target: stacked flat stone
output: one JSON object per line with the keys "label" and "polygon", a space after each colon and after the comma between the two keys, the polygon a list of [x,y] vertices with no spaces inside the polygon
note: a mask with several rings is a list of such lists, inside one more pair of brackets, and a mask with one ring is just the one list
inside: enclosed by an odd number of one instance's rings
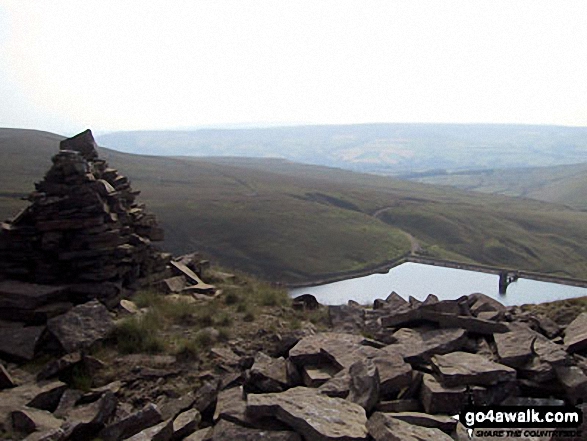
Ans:
{"label": "stacked flat stone", "polygon": [[150,242],[163,240],[163,232],[153,215],[146,212],[144,205],[136,203],[135,199],[139,192],[132,189],[129,180],[98,157],[97,146],[90,129],[60,143],[60,151],[52,159],[53,164],[42,181],[35,184],[36,190],[29,197],[31,204],[13,219],[2,224],[0,236],[0,274],[8,278],[43,284],[65,284],[81,297],[76,303],[96,297],[106,303],[119,296],[123,288],[135,288],[144,282],[149,282],[165,276],[165,270],[170,256],[159,252]]}

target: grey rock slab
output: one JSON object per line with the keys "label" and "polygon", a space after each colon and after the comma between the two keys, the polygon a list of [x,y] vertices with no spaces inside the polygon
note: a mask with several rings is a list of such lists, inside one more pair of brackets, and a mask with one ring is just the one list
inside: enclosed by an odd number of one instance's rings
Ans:
{"label": "grey rock slab", "polygon": [[39,383],[33,397],[26,405],[29,407],[53,412],[57,408],[62,396],[68,387],[66,384],[60,381],[53,381],[51,382]]}
{"label": "grey rock slab", "polygon": [[196,431],[201,421],[201,414],[195,409],[191,409],[181,413],[175,418],[172,425],[173,431],[172,440],[179,440],[183,439],[187,436]]}
{"label": "grey rock slab", "polygon": [[411,424],[424,427],[439,429],[446,433],[451,433],[456,428],[457,420],[448,415],[432,415],[420,412],[399,412],[395,413],[387,413],[388,416],[405,422]]}
{"label": "grey rock slab", "polygon": [[330,323],[333,329],[338,332],[358,333],[363,326],[365,315],[365,311],[364,309],[346,305],[330,305],[328,308],[328,315]]}
{"label": "grey rock slab", "polygon": [[13,430],[17,432],[29,434],[36,431],[53,430],[61,427],[63,420],[54,417],[50,412],[42,410],[26,408],[22,408],[11,413],[11,422]]}
{"label": "grey rock slab", "polygon": [[136,434],[128,438],[125,438],[125,440],[130,441],[170,441],[173,436],[173,422],[170,420],[166,420],[156,425],[143,430]]}
{"label": "grey rock slab", "polygon": [[381,395],[389,395],[394,393],[409,385],[412,380],[412,366],[404,361],[403,357],[398,353],[388,350],[383,352],[381,356],[376,356],[373,360],[379,372]]}
{"label": "grey rock slab", "polygon": [[516,377],[516,370],[507,366],[493,362],[480,355],[463,352],[454,352],[444,355],[436,355],[431,358],[432,364],[434,369],[438,374],[442,383],[448,387],[473,384],[478,385],[490,385],[506,381],[513,381]]}
{"label": "grey rock slab", "polygon": [[42,285],[12,280],[0,281],[0,308],[32,310],[48,303],[54,303],[59,302],[67,298],[68,290],[66,286],[58,286]]}
{"label": "grey rock slab", "polygon": [[48,330],[54,335],[61,345],[66,353],[70,353],[82,349],[88,348],[96,342],[105,338],[114,330],[114,323],[106,307],[98,301],[96,300],[75,307],[67,313],[49,320],[47,324]]}
{"label": "grey rock slab", "polygon": [[66,415],[66,422],[62,427],[65,431],[65,440],[76,440],[91,439],[95,438],[97,433],[102,429],[111,416],[115,413],[118,402],[114,394],[108,392],[102,396],[99,400],[91,404],[75,407],[69,410]]}
{"label": "grey rock slab", "polygon": [[569,324],[565,330],[564,342],[567,348],[568,352],[573,353],[582,351],[587,348],[587,312],[583,312],[574,320]]}
{"label": "grey rock slab", "polygon": [[507,311],[507,308],[503,304],[496,300],[484,294],[480,293],[475,293],[468,296],[470,306],[470,310],[473,315],[477,316],[483,312],[494,312],[498,313],[498,318],[502,319]]}
{"label": "grey rock slab", "polygon": [[380,391],[380,379],[377,365],[371,359],[359,360],[349,367],[350,381],[350,391],[347,399],[352,402],[357,404],[364,408],[367,413],[371,411],[375,405],[379,401]]}
{"label": "grey rock slab", "polygon": [[206,428],[200,429],[185,438],[183,441],[210,441],[212,440],[213,432],[213,428],[210,427]]}
{"label": "grey rock slab", "polygon": [[290,431],[270,431],[262,429],[251,428],[243,427],[227,421],[221,420],[214,428],[212,433],[211,440],[214,441],[233,441],[237,440],[242,441],[256,441],[260,440],[275,441],[302,441],[302,437],[297,433]]}
{"label": "grey rock slab", "polygon": [[1,363],[0,366],[0,389],[3,389],[15,387],[16,385],[13,380],[10,374],[9,373]]}
{"label": "grey rock slab", "polygon": [[427,414],[435,414],[439,413],[448,414],[454,414],[459,412],[461,408],[465,403],[466,399],[467,390],[465,386],[449,387],[443,385],[439,382],[430,374],[424,374],[420,391],[420,400]]}
{"label": "grey rock slab", "polygon": [[395,418],[387,414],[377,412],[372,415],[367,424],[370,435],[377,441],[452,441],[452,438],[439,429],[423,427],[411,424]]}
{"label": "grey rock slab", "polygon": [[323,384],[318,388],[319,392],[327,396],[332,397],[341,398],[345,398],[349,395],[351,378],[350,374],[349,369],[344,369],[340,371],[329,380]]}
{"label": "grey rock slab", "polygon": [[329,397],[320,394],[314,389],[302,387],[297,387],[280,393],[260,394],[249,394],[247,401],[247,414],[257,417],[274,417],[290,426],[298,433],[309,439],[320,441],[325,440],[342,440],[347,441],[366,440],[368,435],[365,425],[367,421],[365,411],[361,406],[342,399]]}
{"label": "grey rock slab", "polygon": [[555,343],[540,334],[536,333],[536,338],[533,343],[532,349],[535,355],[539,357],[540,361],[547,363],[553,366],[567,364],[568,356],[563,346]]}
{"label": "grey rock slab", "polygon": [[533,354],[532,347],[537,334],[529,329],[518,328],[506,333],[498,333],[494,335],[495,342],[499,359],[501,363],[511,367],[519,367],[527,363],[531,358]]}
{"label": "grey rock slab", "polygon": [[169,398],[165,401],[159,406],[162,417],[165,420],[174,418],[181,413],[186,410],[192,407],[196,400],[196,396],[194,392],[188,392],[188,393],[178,398]]}
{"label": "grey rock slab", "polygon": [[325,365],[316,366],[306,365],[301,368],[302,376],[302,381],[305,386],[313,388],[321,387],[324,384],[328,382],[336,376],[338,369],[330,364],[323,364]]}
{"label": "grey rock slab", "polygon": [[346,353],[355,349],[359,345],[363,338],[359,335],[328,332],[303,337],[289,352],[289,359],[295,364],[299,366],[308,365],[318,365],[328,361],[328,355]]}
{"label": "grey rock slab", "polygon": [[422,410],[422,406],[419,400],[415,399],[397,399],[395,400],[385,401],[381,401],[375,406],[375,410],[381,412],[385,413],[402,412],[418,412]]}
{"label": "grey rock slab", "polygon": [[477,406],[490,406],[499,404],[508,397],[519,394],[518,383],[515,381],[509,381],[486,387],[473,385],[468,387],[468,390],[471,403]]}
{"label": "grey rock slab", "polygon": [[34,432],[29,435],[21,441],[60,441],[64,439],[65,433],[60,427],[56,429],[49,429],[41,431]]}
{"label": "grey rock slab", "polygon": [[285,390],[288,385],[288,377],[287,373],[286,360],[282,357],[275,359],[267,355],[262,352],[258,352],[255,357],[254,363],[249,372],[247,378],[247,385],[251,386],[255,389],[261,392],[279,392]]}
{"label": "grey rock slab", "polygon": [[505,323],[468,316],[459,316],[448,313],[440,313],[435,311],[423,310],[421,314],[422,319],[437,323],[440,327],[447,328],[462,328],[472,333],[487,335],[508,332],[509,328]]}
{"label": "grey rock slab", "polygon": [[57,376],[66,371],[73,368],[76,365],[82,362],[82,356],[80,352],[72,352],[74,353],[67,354],[60,358],[49,362],[42,369],[37,375],[37,381],[45,380]]}
{"label": "grey rock slab", "polygon": [[560,383],[563,387],[566,393],[567,398],[574,404],[579,400],[584,400],[587,395],[587,376],[578,366],[556,366],[555,369],[556,375]]}
{"label": "grey rock slab", "polygon": [[152,404],[148,404],[141,410],[132,414],[121,420],[107,426],[100,432],[99,437],[104,441],[117,441],[121,439],[127,438],[145,429],[161,423],[162,419],[161,415],[156,405]]}
{"label": "grey rock slab", "polygon": [[29,327],[14,327],[0,328],[0,355],[4,355],[8,359],[19,361],[31,361],[35,356],[46,326],[31,326]]}
{"label": "grey rock slab", "polygon": [[246,410],[246,402],[242,386],[233,388],[219,391],[213,420],[216,421],[223,419],[242,425],[249,426],[251,425],[249,418],[247,418],[245,414]]}
{"label": "grey rock slab", "polygon": [[539,383],[543,383],[555,379],[555,373],[554,369],[550,363],[543,362],[539,357],[535,356],[524,365],[517,368],[519,378],[523,378]]}
{"label": "grey rock slab", "polygon": [[400,353],[407,362],[412,363],[420,363],[429,361],[430,356],[436,354],[444,354],[458,350],[464,347],[467,342],[466,330],[453,328],[443,329],[417,328],[402,328],[395,332],[392,337],[398,342],[388,346],[383,350],[388,348],[392,351]]}

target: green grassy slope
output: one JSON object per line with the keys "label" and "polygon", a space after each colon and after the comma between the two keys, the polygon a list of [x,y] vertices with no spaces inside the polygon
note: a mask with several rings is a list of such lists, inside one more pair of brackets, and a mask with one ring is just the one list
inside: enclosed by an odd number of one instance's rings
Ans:
{"label": "green grassy slope", "polygon": [[576,209],[587,210],[587,163],[561,166],[487,170],[423,176],[411,178],[415,181],[437,185],[449,185],[464,189],[490,193],[496,193],[514,196],[519,196],[568,205]]}
{"label": "green grassy slope", "polygon": [[[271,279],[290,282],[314,279],[334,273],[355,271],[392,260],[409,251],[411,246],[406,233],[413,235],[427,251],[434,255],[587,278],[587,214],[560,206],[541,202],[467,192],[316,166],[303,165],[280,160],[225,158],[173,158],[138,156],[102,149],[99,154],[132,180],[134,188],[142,190],[141,198],[159,218],[166,231],[165,248],[177,253],[201,250],[222,264],[258,274]],[[49,159],[57,150],[60,137],[49,138],[41,132],[13,132],[11,136],[22,137],[18,155],[9,154],[13,141],[0,135],[0,189],[22,194],[31,190],[33,181],[40,179],[50,163]],[[6,217],[13,207],[0,200],[0,214]],[[12,204],[16,200],[6,193],[6,197]]]}

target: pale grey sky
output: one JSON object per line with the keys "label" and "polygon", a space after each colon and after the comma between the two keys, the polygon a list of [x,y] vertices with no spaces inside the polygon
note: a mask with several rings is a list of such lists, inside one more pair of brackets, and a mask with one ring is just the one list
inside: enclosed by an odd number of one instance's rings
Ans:
{"label": "pale grey sky", "polygon": [[587,1],[498,0],[312,1],[133,0],[0,0],[0,126],[34,128],[70,135],[88,127],[98,131],[172,128],[232,124],[412,122],[519,123],[587,126]]}

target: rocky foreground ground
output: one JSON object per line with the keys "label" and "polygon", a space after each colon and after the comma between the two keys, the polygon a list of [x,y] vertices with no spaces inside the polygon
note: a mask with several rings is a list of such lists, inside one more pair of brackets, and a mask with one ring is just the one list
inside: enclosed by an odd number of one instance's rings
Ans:
{"label": "rocky foreground ground", "polygon": [[[46,329],[59,356],[34,356],[33,362],[4,363],[0,369],[0,420],[5,439],[47,440],[370,440],[469,440],[465,427],[453,418],[466,404],[555,405],[571,404],[586,408],[582,401],[587,395],[587,317],[585,311],[568,323],[557,323],[544,315],[537,315],[518,308],[507,308],[487,296],[475,294],[452,301],[439,301],[432,295],[424,302],[405,300],[393,292],[386,300],[377,300],[371,308],[354,304],[325,307],[314,304],[309,297],[294,303],[305,315],[327,310],[328,328],[318,329],[307,321],[294,326],[279,326],[278,311],[266,321],[259,319],[240,331],[236,323],[233,337],[225,341],[214,338],[196,360],[182,359],[181,353],[152,355],[109,353],[92,350],[111,335],[121,317],[134,314],[134,320],[149,313],[124,300],[113,313],[96,300],[76,306],[67,313],[49,320]],[[15,359],[8,352],[25,351],[28,340],[21,335],[22,346],[3,344],[11,333],[4,321],[0,349],[4,360]],[[180,300],[194,308],[193,295],[182,294]],[[205,299],[195,300],[195,308],[204,308]],[[79,380],[79,371],[88,376],[87,385]]]}

